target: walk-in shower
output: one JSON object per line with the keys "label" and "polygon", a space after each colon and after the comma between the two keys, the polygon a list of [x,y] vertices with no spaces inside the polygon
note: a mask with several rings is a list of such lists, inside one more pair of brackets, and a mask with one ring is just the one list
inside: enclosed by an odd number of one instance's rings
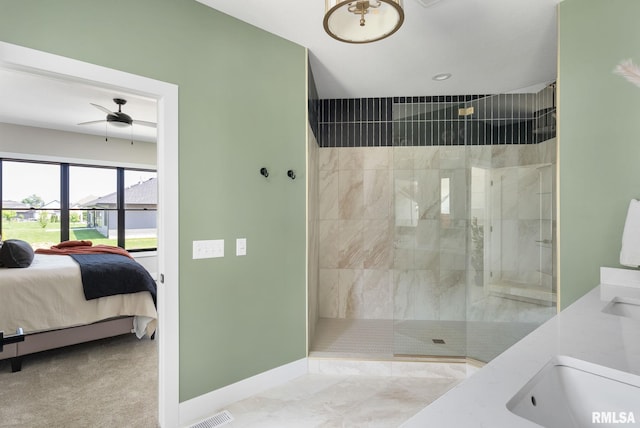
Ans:
{"label": "walk-in shower", "polygon": [[556,313],[555,260],[555,180],[556,156],[554,86],[536,93],[487,96],[417,97],[352,100],[322,100],[319,111],[319,147],[317,157],[317,190],[318,281],[317,296],[309,296],[317,317],[310,347],[312,355],[368,357],[467,357],[487,362]]}

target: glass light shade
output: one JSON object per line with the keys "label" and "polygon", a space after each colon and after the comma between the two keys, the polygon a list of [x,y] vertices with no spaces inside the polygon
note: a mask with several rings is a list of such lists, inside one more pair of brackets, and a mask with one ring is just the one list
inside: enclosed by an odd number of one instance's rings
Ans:
{"label": "glass light shade", "polygon": [[116,127],[123,128],[131,126],[131,124],[125,122],[113,121],[109,121],[110,124]]}
{"label": "glass light shade", "polygon": [[[402,0],[364,0],[356,1],[326,0],[326,10],[324,20],[325,31],[332,37],[338,40],[350,43],[366,43],[380,40],[389,36],[397,31],[404,21],[404,14],[402,6]],[[362,14],[355,10],[365,9],[366,13]]]}

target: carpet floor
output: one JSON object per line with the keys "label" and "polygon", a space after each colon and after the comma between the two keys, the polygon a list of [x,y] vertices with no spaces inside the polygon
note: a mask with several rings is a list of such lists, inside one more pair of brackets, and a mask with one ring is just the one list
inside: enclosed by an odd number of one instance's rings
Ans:
{"label": "carpet floor", "polygon": [[110,427],[153,428],[158,427],[157,410],[157,341],[146,339],[139,340],[133,335],[126,335],[50,351],[24,357],[22,372],[12,373],[8,360],[0,361],[0,427],[26,427],[33,428]]}

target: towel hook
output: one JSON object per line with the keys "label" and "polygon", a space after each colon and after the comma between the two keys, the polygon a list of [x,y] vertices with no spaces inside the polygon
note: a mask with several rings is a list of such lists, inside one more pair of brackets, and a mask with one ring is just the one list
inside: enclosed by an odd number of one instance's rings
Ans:
{"label": "towel hook", "polygon": [[295,180],[296,177],[295,172],[294,170],[288,170],[287,172],[287,176],[291,178],[293,180]]}
{"label": "towel hook", "polygon": [[260,170],[260,174],[266,178],[269,176],[269,175],[268,171],[266,167],[262,167]]}

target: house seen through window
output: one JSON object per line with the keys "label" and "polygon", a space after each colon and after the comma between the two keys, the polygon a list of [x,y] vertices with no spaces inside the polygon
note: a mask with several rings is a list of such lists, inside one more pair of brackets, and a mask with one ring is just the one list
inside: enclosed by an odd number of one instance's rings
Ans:
{"label": "house seen through window", "polygon": [[1,170],[0,183],[2,216],[0,230],[3,239],[21,239],[27,241],[35,248],[46,248],[65,240],[90,240],[95,244],[117,245],[129,250],[147,250],[157,248],[157,175],[155,171],[67,164],[29,162],[5,159],[0,161]]}

